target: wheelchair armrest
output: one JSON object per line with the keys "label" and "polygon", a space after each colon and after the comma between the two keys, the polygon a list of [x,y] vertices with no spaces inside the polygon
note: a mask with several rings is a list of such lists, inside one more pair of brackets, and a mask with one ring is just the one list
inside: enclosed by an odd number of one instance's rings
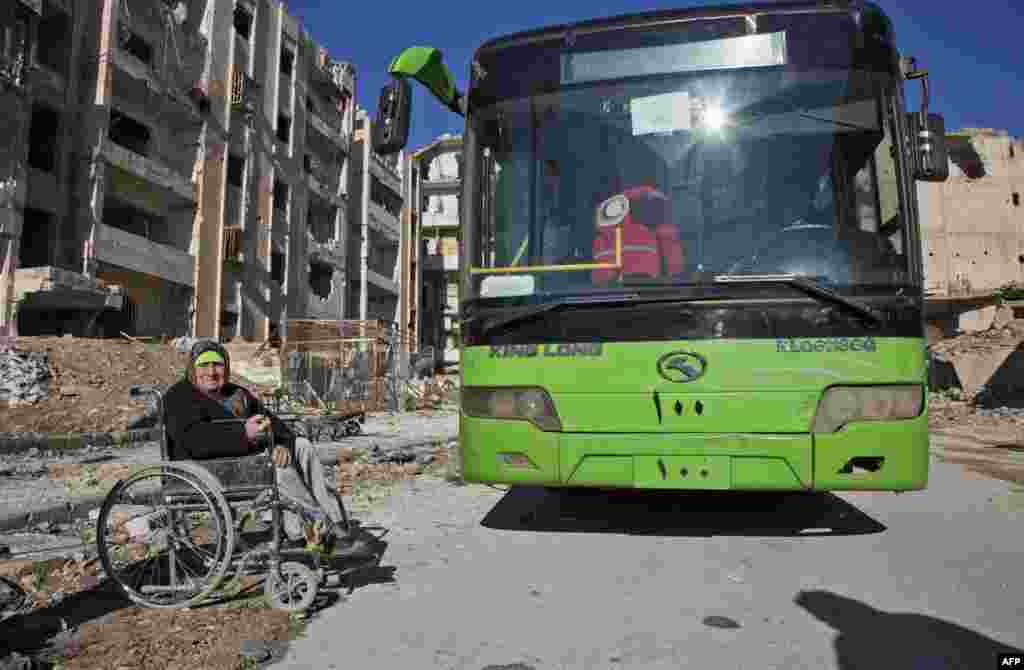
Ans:
{"label": "wheelchair armrest", "polygon": [[163,385],[151,384],[145,384],[141,385],[134,385],[128,388],[129,397],[135,398],[149,395],[162,396],[165,387]]}

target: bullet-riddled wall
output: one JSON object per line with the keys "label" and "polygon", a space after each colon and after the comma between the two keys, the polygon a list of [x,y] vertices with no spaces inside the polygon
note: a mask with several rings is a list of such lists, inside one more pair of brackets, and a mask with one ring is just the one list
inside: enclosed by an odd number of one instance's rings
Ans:
{"label": "bullet-riddled wall", "polygon": [[930,295],[955,297],[986,293],[1009,283],[1024,281],[1024,179],[1024,143],[1002,131],[987,129],[965,129],[947,136],[950,158],[950,178],[944,183],[917,182],[921,223],[926,290]]}

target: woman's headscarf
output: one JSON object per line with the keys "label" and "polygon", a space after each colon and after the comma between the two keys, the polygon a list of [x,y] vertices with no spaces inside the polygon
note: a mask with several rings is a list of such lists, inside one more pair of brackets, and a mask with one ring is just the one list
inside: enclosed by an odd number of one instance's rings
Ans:
{"label": "woman's headscarf", "polygon": [[225,373],[225,382],[230,381],[230,358],[228,352],[217,340],[207,339],[198,341],[194,344],[190,352],[189,360],[185,372],[185,377],[190,383],[195,383],[195,378],[194,374],[196,361],[201,354],[210,351],[218,353],[224,359]]}

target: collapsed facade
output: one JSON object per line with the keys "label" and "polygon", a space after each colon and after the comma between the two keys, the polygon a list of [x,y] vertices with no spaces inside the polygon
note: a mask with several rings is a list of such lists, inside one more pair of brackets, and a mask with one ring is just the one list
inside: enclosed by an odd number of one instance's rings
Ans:
{"label": "collapsed facade", "polygon": [[281,2],[270,0],[15,0],[0,7],[0,132],[13,140],[0,149],[0,305],[0,325],[15,321],[21,334],[142,335],[192,335],[263,340],[290,316],[338,319],[344,315],[351,137],[354,123],[355,69],[332,59],[300,27]]}

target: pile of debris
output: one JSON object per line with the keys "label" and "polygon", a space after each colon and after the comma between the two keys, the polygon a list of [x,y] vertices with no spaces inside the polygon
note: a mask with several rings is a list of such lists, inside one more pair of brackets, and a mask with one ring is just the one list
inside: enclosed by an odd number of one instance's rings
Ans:
{"label": "pile of debris", "polygon": [[46,352],[22,352],[12,349],[4,351],[0,351],[0,407],[9,406],[32,405],[46,398],[48,394],[48,383],[50,376]]}
{"label": "pile of debris", "polygon": [[406,385],[405,389],[407,394],[405,408],[412,411],[440,409],[446,406],[456,406],[459,401],[459,377],[455,375],[429,377],[425,379],[412,379]]}
{"label": "pile of debris", "polygon": [[358,495],[361,488],[393,484],[401,480],[410,479],[429,470],[447,467],[452,453],[457,449],[457,441],[452,441],[447,444],[440,443],[413,448],[407,447],[385,450],[376,445],[367,451],[357,451],[350,448],[341,448],[336,451],[337,462],[333,472],[336,489],[339,495]]}
{"label": "pile of debris", "polygon": [[929,422],[933,429],[958,426],[1006,425],[1012,428],[1024,421],[1024,353],[1021,346],[1024,341],[1024,319],[1014,318],[1012,309],[1005,306],[992,307],[977,311],[973,319],[974,328],[962,328],[956,336],[933,341],[928,348],[930,400]]}

